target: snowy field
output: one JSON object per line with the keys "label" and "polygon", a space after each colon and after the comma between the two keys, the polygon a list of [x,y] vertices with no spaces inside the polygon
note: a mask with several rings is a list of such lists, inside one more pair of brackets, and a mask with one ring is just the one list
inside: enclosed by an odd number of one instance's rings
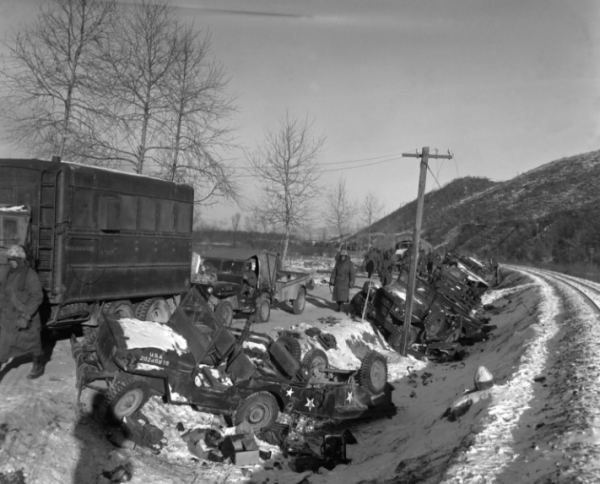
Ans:
{"label": "snowy field", "polygon": [[[281,328],[301,332],[312,325],[337,337],[338,349],[327,351],[331,365],[354,369],[365,349],[374,348],[386,356],[398,414],[392,418],[347,424],[359,443],[346,447],[351,463],[315,474],[296,474],[289,469],[287,459],[273,448],[273,459],[253,467],[241,468],[226,464],[199,461],[190,454],[176,426],[180,421],[186,429],[198,427],[224,428],[224,420],[183,406],[166,406],[154,398],[144,408],[144,413],[164,431],[170,443],[157,455],[146,449],[118,450],[105,438],[108,431],[95,416],[99,395],[87,390],[83,395],[81,407],[77,407],[73,365],[67,340],[57,342],[45,376],[32,382],[25,378],[31,363],[0,372],[0,482],[22,469],[26,484],[102,483],[101,473],[129,460],[133,470],[132,483],[297,483],[306,477],[310,483],[350,484],[355,483],[596,483],[600,481],[600,328],[598,315],[575,289],[542,272],[528,274],[515,268],[500,285],[483,297],[487,310],[480,309],[478,315],[491,318],[490,324],[497,326],[488,340],[466,347],[468,354],[464,361],[439,364],[399,356],[375,335],[370,325],[322,308],[324,318]],[[490,390],[473,393],[475,371],[482,365],[492,373],[496,384]],[[455,400],[467,397],[473,402],[466,413],[452,422],[443,415]],[[327,260],[309,267],[290,266],[327,279],[331,265]],[[314,443],[304,431],[314,429],[314,423],[299,419],[293,436]],[[302,341],[303,352],[319,343],[305,335]]]}

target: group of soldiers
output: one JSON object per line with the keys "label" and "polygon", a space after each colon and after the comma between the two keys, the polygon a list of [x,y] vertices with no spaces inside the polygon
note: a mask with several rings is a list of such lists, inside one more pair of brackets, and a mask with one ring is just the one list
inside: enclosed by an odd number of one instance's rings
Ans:
{"label": "group of soldiers", "polygon": [[[373,247],[366,253],[363,264],[367,272],[369,280],[371,279],[374,273],[378,274],[383,286],[390,284],[393,280],[393,271],[397,268],[400,273],[400,277],[409,271],[412,258],[412,254],[411,250],[407,250],[400,255],[391,248],[384,251],[378,248]],[[427,253],[422,249],[420,249],[417,264],[417,274],[424,278],[434,280],[441,265],[441,257],[433,251]]]}
{"label": "group of soldiers", "polygon": [[[399,278],[405,277],[410,268],[412,255],[410,250],[406,250],[402,255],[398,255],[393,248],[383,250],[373,247],[368,250],[364,258],[363,265],[370,280],[376,272],[379,276],[383,287],[392,283],[394,270],[398,269],[400,273]],[[333,287],[332,300],[337,303],[336,311],[341,311],[344,303],[349,300],[349,289],[353,287],[356,276],[356,271],[354,265],[351,261],[346,250],[342,250],[335,257],[336,262],[331,274],[329,284]],[[417,274],[430,282],[434,282],[440,275],[442,258],[434,252],[426,253],[422,248],[419,252]]]}

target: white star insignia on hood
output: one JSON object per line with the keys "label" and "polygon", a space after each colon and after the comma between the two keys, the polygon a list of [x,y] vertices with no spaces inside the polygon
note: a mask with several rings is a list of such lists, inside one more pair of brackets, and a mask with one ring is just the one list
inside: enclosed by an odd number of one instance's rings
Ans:
{"label": "white star insignia on hood", "polygon": [[293,393],[294,393],[292,388],[288,388],[286,391],[286,396],[288,397],[292,397]]}
{"label": "white star insignia on hood", "polygon": [[315,398],[311,399],[307,398],[307,403],[304,405],[308,408],[310,412],[314,406],[315,408],[314,399]]}

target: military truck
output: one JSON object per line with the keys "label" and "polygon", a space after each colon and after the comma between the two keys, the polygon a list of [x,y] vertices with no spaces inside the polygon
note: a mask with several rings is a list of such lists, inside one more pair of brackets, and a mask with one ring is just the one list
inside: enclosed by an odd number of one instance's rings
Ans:
{"label": "military truck", "polygon": [[94,325],[100,313],[167,322],[177,304],[179,295],[190,288],[192,216],[194,194],[192,187],[125,172],[61,161],[54,158],[50,161],[35,159],[0,159],[0,271],[7,270],[5,252],[9,245],[18,244],[25,246],[30,262],[39,274],[47,299],[44,316],[50,329],[84,323]]}

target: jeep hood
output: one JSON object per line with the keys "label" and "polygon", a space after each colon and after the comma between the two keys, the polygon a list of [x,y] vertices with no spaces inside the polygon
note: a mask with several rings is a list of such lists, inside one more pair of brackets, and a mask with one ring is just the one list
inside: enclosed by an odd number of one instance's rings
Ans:
{"label": "jeep hood", "polygon": [[107,321],[120,349],[133,350],[133,349],[154,348],[163,351],[173,351],[180,355],[189,351],[187,342],[184,337],[177,333],[167,325],[159,323],[146,321],[130,318],[115,319],[107,318]]}

